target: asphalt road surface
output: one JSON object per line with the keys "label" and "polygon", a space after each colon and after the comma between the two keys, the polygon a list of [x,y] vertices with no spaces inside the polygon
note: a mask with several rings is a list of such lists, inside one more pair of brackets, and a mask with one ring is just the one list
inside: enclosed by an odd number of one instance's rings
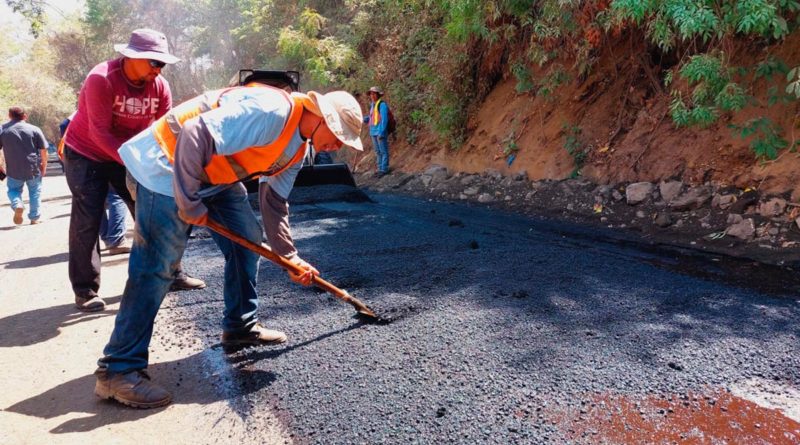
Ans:
{"label": "asphalt road surface", "polygon": [[291,218],[294,237],[302,257],[316,266],[325,278],[396,320],[386,325],[365,324],[354,318],[353,308],[324,293],[292,284],[283,272],[264,259],[259,273],[260,317],[264,325],[286,331],[290,341],[284,346],[256,348],[225,355],[217,345],[222,301],[222,257],[209,234],[198,230],[183,260],[189,270],[209,283],[209,287],[167,301],[169,317],[158,322],[172,324],[178,347],[181,335],[201,338],[208,347],[199,356],[208,378],[178,384],[213,385],[254,429],[265,412],[275,413],[294,443],[343,444],[372,443],[715,443],[800,443],[800,306],[795,278],[788,272],[719,259],[642,248],[631,242],[607,239],[604,233],[475,207],[387,195],[371,195],[373,202],[332,201],[293,205]]}

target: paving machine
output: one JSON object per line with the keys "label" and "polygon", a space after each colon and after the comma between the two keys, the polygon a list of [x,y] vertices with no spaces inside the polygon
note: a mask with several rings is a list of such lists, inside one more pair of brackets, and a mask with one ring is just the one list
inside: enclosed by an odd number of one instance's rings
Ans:
{"label": "paving machine", "polygon": [[[295,187],[326,185],[344,185],[356,187],[355,181],[348,165],[344,163],[333,163],[328,153],[316,154],[312,145],[303,165],[295,180]],[[239,85],[245,85],[255,82],[294,92],[300,91],[300,73],[296,71],[241,69],[239,73]],[[258,179],[245,182],[248,192],[252,193],[258,191]]]}

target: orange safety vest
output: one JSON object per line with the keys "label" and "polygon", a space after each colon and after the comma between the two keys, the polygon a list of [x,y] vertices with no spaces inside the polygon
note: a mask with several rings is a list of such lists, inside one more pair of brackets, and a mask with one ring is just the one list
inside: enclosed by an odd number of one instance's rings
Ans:
{"label": "orange safety vest", "polygon": [[65,130],[64,134],[60,139],[57,146],[57,154],[59,158],[62,162],[64,161],[64,157],[65,141],[67,134],[68,130],[69,129]]}
{"label": "orange safety vest", "polygon": [[377,126],[380,122],[380,116],[379,107],[382,100],[383,99],[378,99],[373,106],[372,121],[370,124],[373,126]]}
{"label": "orange safety vest", "polygon": [[[271,88],[282,93],[287,101],[292,105],[288,120],[278,138],[266,145],[249,147],[232,155],[213,155],[211,161],[204,168],[204,181],[210,184],[229,184],[261,175],[273,176],[279,173],[303,159],[306,149],[305,143],[299,148],[294,156],[288,160],[282,158],[283,152],[293,136],[298,126],[304,109],[303,103],[308,97],[297,92],[291,95],[280,89],[262,85],[247,86],[247,88]],[[172,109],[152,125],[153,134],[170,163],[174,163],[174,156],[177,138],[185,121],[218,107],[222,96],[233,89],[246,87],[235,87],[211,91],[189,100]]]}

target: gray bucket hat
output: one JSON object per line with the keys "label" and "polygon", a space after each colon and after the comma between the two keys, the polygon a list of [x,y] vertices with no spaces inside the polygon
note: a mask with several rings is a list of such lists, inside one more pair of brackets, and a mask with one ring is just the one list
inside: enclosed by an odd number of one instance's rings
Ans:
{"label": "gray bucket hat", "polygon": [[384,95],[383,91],[380,87],[376,86],[372,86],[368,91],[368,93],[376,93],[380,96]]}
{"label": "gray bucket hat", "polygon": [[114,49],[124,56],[136,59],[151,59],[160,61],[164,63],[170,64],[178,62],[180,59],[170,54],[166,37],[163,33],[151,29],[144,28],[134,30],[131,35],[128,44],[118,44],[114,45]]}

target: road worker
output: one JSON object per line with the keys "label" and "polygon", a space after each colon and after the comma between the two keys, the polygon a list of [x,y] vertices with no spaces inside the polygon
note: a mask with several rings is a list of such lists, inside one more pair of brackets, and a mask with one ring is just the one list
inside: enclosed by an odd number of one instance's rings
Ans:
{"label": "road worker", "polygon": [[[118,152],[122,143],[146,128],[171,108],[172,100],[169,84],[161,75],[161,71],[166,65],[175,63],[180,60],[169,52],[167,40],[163,33],[145,28],[132,31],[128,44],[114,45],[121,57],[100,63],[89,72],[79,94],[77,111],[71,119],[62,140],[66,179],[72,194],[69,230],[69,276],[75,298],[75,305],[80,311],[91,312],[105,310],[105,302],[99,295],[101,262],[98,236],[109,187],[113,188],[133,213],[133,199],[126,187],[126,171]],[[205,288],[205,282],[186,275],[176,268],[175,286],[182,289]]]}
{"label": "road worker", "polygon": [[[302,268],[305,273],[289,275],[293,281],[308,286],[318,271],[299,256],[292,240],[288,222],[288,197],[310,141],[317,151],[334,151],[346,144],[360,151],[364,149],[359,136],[363,118],[358,102],[347,92],[292,94],[272,87],[262,85],[228,88],[206,93],[174,108],[150,127],[122,145],[118,153],[137,184],[135,238],[129,262],[129,276],[111,337],[98,364],[95,393],[102,398],[113,399],[126,405],[142,408],[159,407],[171,402],[171,393],[149,379],[145,372],[154,320],[171,282],[171,273],[184,252],[189,225],[205,225],[210,218],[255,243],[261,243],[263,231],[249,204],[246,191],[240,181],[258,176],[266,178],[261,188],[261,211],[266,235],[272,249]],[[214,233],[213,238],[225,257],[222,345],[238,347],[284,343],[287,339],[285,333],[263,327],[257,320],[258,296],[256,290],[258,255]]]}

